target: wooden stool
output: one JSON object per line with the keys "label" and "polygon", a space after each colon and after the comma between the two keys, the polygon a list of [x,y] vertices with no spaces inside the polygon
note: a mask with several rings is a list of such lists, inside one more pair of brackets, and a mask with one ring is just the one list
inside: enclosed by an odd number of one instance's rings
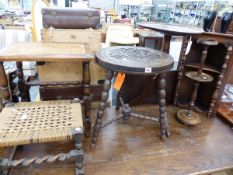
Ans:
{"label": "wooden stool", "polygon": [[65,161],[69,159],[76,160],[76,175],[84,175],[83,164],[84,154],[82,148],[83,129],[82,112],[80,103],[78,103],[78,100],[61,100],[59,101],[28,102],[16,103],[4,108],[0,114],[0,146],[2,147],[23,145],[28,144],[49,142],[60,141],[74,140],[75,145],[75,149],[67,153],[62,153],[55,155],[48,155],[44,157],[40,157],[25,158],[17,160],[12,160],[4,158],[0,159],[0,175],[6,175],[8,171],[8,168],[19,166],[27,166],[32,164],[51,163],[55,161]]}
{"label": "wooden stool", "polygon": [[166,88],[165,72],[169,71],[173,66],[174,62],[172,57],[169,55],[160,51],[147,48],[139,47],[116,46],[114,47],[109,47],[102,50],[96,54],[96,60],[99,65],[107,69],[106,78],[103,87],[103,91],[101,96],[101,100],[97,114],[93,133],[92,138],[91,146],[95,147],[100,128],[104,126],[102,124],[102,120],[111,85],[111,80],[114,74],[114,72],[119,73],[149,75],[153,75],[158,76],[160,81],[159,88],[159,108],[160,114],[159,118],[153,118],[145,116],[137,115],[132,114],[128,105],[122,104],[123,109],[121,117],[125,120],[128,120],[131,116],[140,118],[149,119],[155,121],[159,121],[160,125],[160,135],[162,139],[164,139],[169,136],[169,132],[166,113],[166,95],[165,86]]}
{"label": "wooden stool", "polygon": [[149,41],[153,41],[153,48],[159,50],[161,50],[162,46],[163,38],[164,36],[161,34],[157,32],[151,31],[149,32],[141,32],[137,34],[139,38],[139,46],[144,47],[146,47],[146,42]]}
{"label": "wooden stool", "polygon": [[190,103],[189,108],[188,110],[180,110],[177,114],[177,120],[184,124],[189,125],[197,125],[201,123],[201,120],[198,114],[193,112],[193,108],[195,104],[195,101],[197,97],[197,91],[200,83],[207,83],[213,81],[213,77],[211,75],[204,73],[203,72],[204,65],[207,55],[209,46],[214,46],[218,45],[218,42],[214,40],[200,39],[196,42],[203,45],[203,49],[199,67],[198,66],[198,71],[190,71],[185,73],[185,76],[194,81],[194,87]]}

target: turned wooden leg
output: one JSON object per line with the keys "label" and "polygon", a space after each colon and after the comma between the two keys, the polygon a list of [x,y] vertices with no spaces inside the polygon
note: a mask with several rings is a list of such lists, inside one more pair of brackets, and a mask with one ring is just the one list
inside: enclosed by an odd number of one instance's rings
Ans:
{"label": "turned wooden leg", "polygon": [[180,54],[180,61],[178,65],[178,78],[177,83],[175,89],[174,95],[174,99],[173,104],[176,105],[177,105],[177,102],[180,88],[181,84],[181,82],[184,72],[183,73],[184,69],[184,65],[185,57],[186,57],[185,55],[188,44],[189,36],[184,36],[183,39],[182,46]]}
{"label": "turned wooden leg", "polygon": [[219,90],[222,84],[223,78],[228,65],[229,60],[232,53],[232,46],[230,45],[227,46],[227,51],[226,55],[224,59],[224,63],[223,63],[221,72],[219,76],[218,77],[217,85],[212,97],[211,102],[208,113],[208,118],[213,117],[217,116],[216,115],[217,101],[219,98]]}
{"label": "turned wooden leg", "polygon": [[30,101],[30,98],[28,86],[26,86],[24,78],[23,67],[22,62],[16,62],[17,68],[18,83],[18,87],[20,92],[21,101],[25,102],[26,101]]}
{"label": "turned wooden leg", "polygon": [[5,70],[3,64],[3,62],[0,62],[0,83],[1,91],[3,98],[3,103],[4,105],[9,102],[11,101],[11,95],[10,90],[8,85],[8,81]]}
{"label": "turned wooden leg", "polygon": [[84,160],[83,143],[83,132],[81,128],[75,128],[72,130],[73,138],[75,143],[75,147],[78,153],[78,155],[76,161],[76,175],[84,175],[84,163],[83,165]]}
{"label": "turned wooden leg", "polygon": [[91,104],[90,91],[90,82],[91,80],[90,75],[89,62],[83,62],[83,86],[84,106],[84,119],[85,137],[90,137],[91,122],[90,117]]}
{"label": "turned wooden leg", "polygon": [[159,73],[159,103],[160,119],[159,117],[160,125],[160,135],[162,140],[163,140],[170,135],[170,133],[168,127],[166,112],[166,90],[165,92],[166,84],[165,73],[161,73],[160,75]]}
{"label": "turned wooden leg", "polygon": [[167,52],[165,53],[169,53],[170,46],[170,42],[172,37],[171,35],[166,35],[165,33],[162,46],[162,51]]}
{"label": "turned wooden leg", "polygon": [[93,134],[92,136],[91,147],[95,147],[96,141],[102,124],[102,120],[105,108],[106,108],[106,105],[109,93],[109,90],[111,86],[111,80],[113,76],[114,72],[110,70],[108,70],[107,73],[103,87],[103,90],[101,96],[101,102],[100,102],[97,114],[97,117],[95,122]]}
{"label": "turned wooden leg", "polygon": [[195,101],[197,97],[197,91],[199,86],[199,82],[195,82],[194,85],[194,87],[191,99],[189,108],[188,112],[188,116],[191,117],[192,115],[192,111],[195,104]]}

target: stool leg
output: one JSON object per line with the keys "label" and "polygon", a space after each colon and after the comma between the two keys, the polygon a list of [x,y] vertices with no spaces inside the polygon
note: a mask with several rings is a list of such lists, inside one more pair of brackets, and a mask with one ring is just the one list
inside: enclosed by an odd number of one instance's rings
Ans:
{"label": "stool leg", "polygon": [[170,134],[169,129],[168,131],[168,126],[166,112],[166,93],[165,88],[166,86],[165,73],[161,73],[160,75],[159,73],[159,105],[160,117],[159,122],[160,120],[160,136],[162,140],[165,140],[166,136],[168,137]]}
{"label": "stool leg", "polygon": [[17,68],[18,83],[18,87],[20,92],[20,96],[21,96],[23,102],[28,101],[30,101],[29,89],[26,85],[25,83],[23,70],[23,66],[22,62],[16,62]]}
{"label": "stool leg", "polygon": [[101,102],[100,102],[97,114],[97,117],[95,122],[93,134],[92,136],[91,147],[94,148],[96,143],[97,138],[102,124],[102,120],[105,108],[106,108],[106,103],[108,98],[109,92],[109,90],[111,86],[111,80],[113,76],[114,72],[110,70],[108,70],[107,73],[103,87],[103,90],[101,96]]}
{"label": "stool leg", "polygon": [[82,146],[83,144],[83,133],[82,129],[78,128],[74,128],[72,132],[74,141],[75,143],[75,147],[78,152],[79,153],[77,158],[76,161],[76,175],[84,175],[84,170],[83,166],[85,165],[83,165],[84,159],[84,154]]}
{"label": "stool leg", "polygon": [[0,62],[0,85],[3,98],[3,104],[5,104],[11,101],[11,94],[9,89],[8,82],[5,70],[3,64],[3,62]]}
{"label": "stool leg", "polygon": [[90,75],[89,62],[83,62],[83,81],[84,85],[83,89],[84,103],[84,119],[85,137],[90,137],[91,122],[90,117],[91,104],[90,93],[90,82],[91,80]]}

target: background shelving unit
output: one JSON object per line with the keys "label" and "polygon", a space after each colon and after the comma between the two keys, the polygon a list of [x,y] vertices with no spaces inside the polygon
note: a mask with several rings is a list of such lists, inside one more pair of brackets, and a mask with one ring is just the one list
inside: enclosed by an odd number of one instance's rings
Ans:
{"label": "background shelving unit", "polygon": [[157,21],[169,23],[173,23],[184,24],[198,27],[202,27],[204,18],[207,14],[207,12],[213,10],[217,10],[221,16],[223,12],[228,10],[232,10],[233,2],[233,1],[229,0],[176,0],[170,0],[172,1],[165,0],[161,0],[157,2],[156,0],[154,1],[154,8],[153,12],[154,20]]}

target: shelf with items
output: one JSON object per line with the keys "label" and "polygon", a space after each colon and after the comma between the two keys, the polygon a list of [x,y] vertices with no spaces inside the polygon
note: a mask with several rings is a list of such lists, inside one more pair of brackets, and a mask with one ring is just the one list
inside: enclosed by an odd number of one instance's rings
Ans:
{"label": "shelf with items", "polygon": [[180,2],[176,2],[173,9],[171,13],[171,21],[176,23],[180,23],[194,26],[201,27],[203,22],[202,22],[204,18],[208,11],[209,9],[210,11],[213,6],[213,2],[203,1],[184,1]]}

